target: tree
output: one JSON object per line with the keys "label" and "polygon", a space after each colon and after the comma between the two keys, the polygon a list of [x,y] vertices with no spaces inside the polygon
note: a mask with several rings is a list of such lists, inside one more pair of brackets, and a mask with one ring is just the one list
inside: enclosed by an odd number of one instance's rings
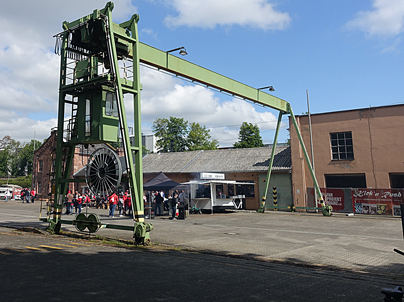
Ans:
{"label": "tree", "polygon": [[9,155],[7,151],[8,150],[2,149],[4,150],[0,150],[0,177],[7,177],[9,173]]}
{"label": "tree", "polygon": [[16,141],[9,136],[5,136],[4,138],[0,140],[0,174],[1,176],[6,177],[11,174],[12,176],[14,169],[13,168],[14,166],[17,162],[17,154],[20,147],[20,142]]}
{"label": "tree", "polygon": [[154,133],[157,138],[156,145],[160,152],[179,152],[187,150],[187,137],[189,132],[188,127],[188,122],[181,118],[171,117],[168,119],[164,118],[160,118],[156,119],[153,123],[152,129]]}
{"label": "tree", "polygon": [[41,144],[39,141],[35,140],[36,141],[32,140],[30,141],[32,142],[24,144],[18,151],[15,160],[12,165],[12,175],[15,176],[23,176],[32,174],[33,168],[33,159],[34,147],[35,145],[35,150],[39,148]]}
{"label": "tree", "polygon": [[190,151],[201,150],[213,150],[217,149],[218,145],[218,141],[216,139],[212,139],[210,133],[209,135],[210,130],[205,128],[207,127],[205,126],[202,127],[199,123],[191,123],[190,126],[190,130],[188,136],[188,150]]}
{"label": "tree", "polygon": [[153,124],[152,128],[157,140],[156,145],[160,152],[176,152],[200,150],[212,150],[217,149],[218,143],[217,139],[212,139],[209,133],[211,131],[198,123],[191,123],[189,126],[188,122],[181,118],[170,117],[169,119],[163,118],[157,119]]}
{"label": "tree", "polygon": [[262,139],[260,135],[260,131],[258,125],[254,125],[250,123],[244,122],[243,122],[240,128],[239,135],[239,141],[235,143],[234,143],[233,147],[236,148],[246,148],[263,147],[264,145],[262,141]]}

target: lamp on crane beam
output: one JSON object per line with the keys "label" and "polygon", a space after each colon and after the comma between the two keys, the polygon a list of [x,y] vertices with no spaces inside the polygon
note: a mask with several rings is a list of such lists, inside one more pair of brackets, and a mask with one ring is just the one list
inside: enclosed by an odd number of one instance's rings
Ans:
{"label": "lamp on crane beam", "polygon": [[262,90],[267,89],[272,92],[275,91],[274,87],[272,86],[265,86],[267,87],[258,88],[258,90]]}
{"label": "lamp on crane beam", "polygon": [[165,52],[167,53],[174,52],[180,50],[179,54],[182,55],[187,55],[187,53],[185,47],[181,47],[173,49]]}

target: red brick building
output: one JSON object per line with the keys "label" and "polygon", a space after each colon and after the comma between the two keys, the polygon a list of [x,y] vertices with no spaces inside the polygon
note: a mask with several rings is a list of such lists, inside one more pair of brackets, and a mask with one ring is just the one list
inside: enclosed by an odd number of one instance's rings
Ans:
{"label": "red brick building", "polygon": [[[57,132],[56,130],[52,130],[50,137],[34,152],[33,169],[33,181],[35,189],[36,189],[38,198],[47,199],[51,191],[51,184],[50,179],[52,178],[55,171],[56,140]],[[73,174],[83,168],[87,163],[89,156],[97,149],[104,145],[76,145],[74,156],[72,163],[72,167],[70,173],[70,178],[73,179]],[[70,183],[69,188],[72,192],[77,191],[83,192],[81,191],[87,187],[84,178],[82,183]]]}
{"label": "red brick building", "polygon": [[[356,188],[378,189],[404,188],[404,138],[402,134],[404,129],[404,105],[394,105],[316,114],[311,115],[315,172],[320,188]],[[307,188],[313,188],[313,183],[294,127],[290,119],[293,200],[295,206],[308,206],[308,193]],[[295,116],[296,117],[308,154],[311,154],[308,115]]]}

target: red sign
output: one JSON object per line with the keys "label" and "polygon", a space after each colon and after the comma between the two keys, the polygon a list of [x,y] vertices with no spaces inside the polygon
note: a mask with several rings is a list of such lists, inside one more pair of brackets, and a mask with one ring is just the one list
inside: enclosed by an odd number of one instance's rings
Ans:
{"label": "red sign", "polygon": [[[321,188],[320,187],[321,194],[322,192],[322,197],[325,202],[327,205],[331,205],[333,207],[333,211],[338,212],[343,210],[344,208],[344,191],[341,189]],[[321,205],[319,201],[317,201],[317,207],[321,207]],[[312,188],[310,193],[314,196],[314,188],[313,190]]]}

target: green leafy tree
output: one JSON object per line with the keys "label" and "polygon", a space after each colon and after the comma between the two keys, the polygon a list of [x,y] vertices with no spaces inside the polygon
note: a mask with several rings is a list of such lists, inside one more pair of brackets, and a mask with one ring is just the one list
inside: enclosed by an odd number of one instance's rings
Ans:
{"label": "green leafy tree", "polygon": [[160,118],[156,119],[153,123],[152,129],[154,133],[157,138],[156,145],[157,149],[161,152],[179,152],[187,150],[187,137],[189,132],[188,127],[188,122],[181,118],[171,117],[168,119],[164,118]]}
{"label": "green leafy tree", "polygon": [[209,135],[210,130],[205,127],[207,126],[202,126],[198,123],[191,123],[190,126],[190,130],[188,136],[188,150],[190,151],[201,150],[213,150],[217,149],[218,145],[218,141],[216,139],[212,139],[210,133]]}
{"label": "green leafy tree", "polygon": [[20,147],[20,142],[16,141],[9,136],[5,136],[4,138],[0,140],[0,175],[4,177],[6,177],[9,175],[13,175],[14,170],[15,171],[14,167],[18,162],[17,157],[18,151]]}
{"label": "green leafy tree", "polygon": [[7,151],[8,150],[0,150],[0,177],[7,177],[9,173],[9,155]]}
{"label": "green leafy tree", "polygon": [[157,119],[153,124],[152,129],[157,139],[156,145],[160,152],[176,152],[200,150],[213,150],[218,148],[218,142],[216,139],[212,139],[209,133],[211,131],[198,123],[191,123],[189,126],[188,122],[181,118],[170,117],[169,119],[163,118]]}
{"label": "green leafy tree", "polygon": [[12,175],[15,176],[23,176],[32,174],[33,168],[33,157],[34,147],[35,145],[35,150],[39,148],[41,145],[40,141],[34,140],[36,141],[32,140],[30,141],[32,142],[24,144],[22,147],[17,150],[16,155],[12,162]]}
{"label": "green leafy tree", "polygon": [[249,148],[260,147],[264,146],[262,139],[260,135],[260,131],[258,125],[254,125],[250,123],[244,122],[243,122],[240,128],[239,135],[239,141],[235,143],[234,143],[233,147],[236,148]]}

